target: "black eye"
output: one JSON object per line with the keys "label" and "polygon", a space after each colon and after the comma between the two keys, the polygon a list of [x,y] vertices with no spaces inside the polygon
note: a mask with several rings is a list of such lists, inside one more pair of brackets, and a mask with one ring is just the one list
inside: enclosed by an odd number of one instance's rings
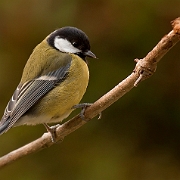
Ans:
{"label": "black eye", "polygon": [[74,47],[78,47],[80,45],[76,42],[72,42],[72,44]]}

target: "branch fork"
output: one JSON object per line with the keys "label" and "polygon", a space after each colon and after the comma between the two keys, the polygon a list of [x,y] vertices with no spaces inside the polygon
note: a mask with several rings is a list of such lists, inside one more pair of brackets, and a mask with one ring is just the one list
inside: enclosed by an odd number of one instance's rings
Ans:
{"label": "branch fork", "polygon": [[157,63],[150,63],[147,61],[143,59],[135,59],[134,62],[135,60],[136,64],[134,71],[133,69],[133,72],[138,74],[138,76],[139,76],[137,80],[135,81],[134,86],[137,87],[140,82],[148,78],[153,75],[156,70],[157,66]]}

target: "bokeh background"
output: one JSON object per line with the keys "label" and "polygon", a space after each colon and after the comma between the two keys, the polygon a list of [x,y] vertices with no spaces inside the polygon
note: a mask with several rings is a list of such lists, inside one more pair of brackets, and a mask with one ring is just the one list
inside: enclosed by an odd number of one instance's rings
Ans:
{"label": "bokeh background", "polygon": [[[157,72],[152,77],[135,88],[106,110],[104,112],[101,120],[94,119],[81,128],[64,139],[62,143],[23,158],[0,170],[0,179],[29,180],[54,180],[58,179],[73,180],[149,180],[176,180],[180,179],[180,90],[179,82],[180,78],[179,74],[180,62],[180,44],[177,44],[163,59],[158,66]],[[62,26],[75,26],[86,32],[90,39],[93,52],[97,55],[98,59],[90,59],[90,83],[82,102],[93,102],[103,95],[131,73],[135,65],[134,59],[144,57],[156,44],[161,38],[171,30],[170,22],[180,15],[180,0],[139,0],[135,1],[131,0],[63,0],[56,1],[52,0],[18,0],[14,1],[6,0],[0,0],[0,113],[2,114],[7,103],[20,80],[22,70],[33,48],[46,37],[49,33]],[[46,131],[42,125],[32,127],[23,126],[12,129],[0,137],[0,157],[13,150],[40,137]],[[73,113],[78,114],[78,110]]]}

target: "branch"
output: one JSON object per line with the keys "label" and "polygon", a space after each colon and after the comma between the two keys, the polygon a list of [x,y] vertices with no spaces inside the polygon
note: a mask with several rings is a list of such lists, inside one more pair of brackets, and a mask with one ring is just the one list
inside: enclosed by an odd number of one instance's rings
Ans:
{"label": "branch", "polygon": [[[145,58],[141,59],[135,59],[136,64],[135,68],[131,74],[111,90],[99,99],[92,105],[86,109],[85,114],[85,120],[82,120],[78,115],[63,124],[57,128],[57,141],[60,141],[64,139],[64,137],[68,135],[85,124],[90,120],[99,114],[108,107],[119,99],[128,92],[134,87],[138,86],[139,83],[153,75],[156,69],[157,64],[164,55],[180,40],[180,17],[175,19],[172,23],[173,30],[168,34],[162,38],[158,44],[153,48],[153,50],[149,52]],[[45,148],[49,147],[54,144],[51,140],[51,136],[50,133],[44,133],[41,137],[34,141],[22,147],[7,154],[0,158],[0,168],[1,168],[27,155],[41,150]]]}

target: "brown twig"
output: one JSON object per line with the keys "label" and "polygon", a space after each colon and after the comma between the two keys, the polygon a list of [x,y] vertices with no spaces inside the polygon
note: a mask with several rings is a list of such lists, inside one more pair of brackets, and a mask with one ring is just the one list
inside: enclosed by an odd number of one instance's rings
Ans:
{"label": "brown twig", "polygon": [[[142,59],[135,59],[136,63],[135,69],[133,71],[130,75],[111,90],[99,99],[91,106],[86,109],[85,114],[85,120],[81,120],[81,119],[78,115],[72,119],[66,122],[57,128],[57,140],[59,141],[86,123],[91,119],[99,114],[108,107],[128,92],[135,86],[136,86],[142,81],[150,77],[155,72],[157,64],[164,55],[180,40],[180,18],[177,18],[172,22],[173,30],[168,34],[162,38],[160,42],[156,45],[152,51],[148,53],[146,57]],[[6,155],[0,158],[0,168],[4,167],[4,166],[9,164],[16,160],[21,158],[31,153],[33,153],[43,149],[49,147],[54,144],[51,140],[51,136],[50,133],[45,133],[43,136],[32,142],[18,149],[13,151]]]}

